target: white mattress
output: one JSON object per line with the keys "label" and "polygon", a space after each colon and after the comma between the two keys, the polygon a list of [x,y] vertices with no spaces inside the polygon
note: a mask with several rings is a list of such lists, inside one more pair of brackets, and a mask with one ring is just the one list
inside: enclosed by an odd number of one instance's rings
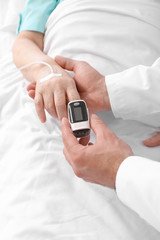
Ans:
{"label": "white mattress", "polygon": [[[41,124],[36,114],[33,101],[27,96],[26,89],[27,83],[20,73],[15,70],[10,53],[10,48],[8,44],[10,33],[15,39],[15,33],[11,33],[16,25],[12,26],[10,32],[8,26],[6,41],[1,41],[1,45],[7,48],[8,55],[0,59],[0,191],[0,239],[7,240],[53,240],[57,239],[70,240],[89,240],[106,239],[115,240],[119,239],[126,240],[160,240],[160,233],[150,226],[136,214],[122,204],[118,199],[114,190],[93,184],[87,183],[76,177],[64,157],[62,152],[63,146],[59,122],[48,115],[46,124]],[[143,0],[139,1],[99,0],[64,0],[51,15],[47,24],[45,42],[45,52],[54,57],[57,53],[66,56],[86,60],[104,74],[108,74],[116,72],[137,64],[143,64],[150,65],[160,55],[160,48],[158,39],[160,39],[159,16],[160,6],[159,1]],[[99,114],[109,127],[130,144],[136,154],[149,157],[159,161],[159,148],[150,149],[143,146],[140,142],[158,129],[137,121],[124,121],[114,118],[111,112],[103,112]],[[91,138],[94,142],[94,134]]]}

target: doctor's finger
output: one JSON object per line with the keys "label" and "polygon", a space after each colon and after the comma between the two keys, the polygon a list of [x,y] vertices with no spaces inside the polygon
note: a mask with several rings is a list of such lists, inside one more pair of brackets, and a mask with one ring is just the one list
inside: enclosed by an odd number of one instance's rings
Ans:
{"label": "doctor's finger", "polygon": [[68,153],[69,152],[75,152],[77,150],[83,149],[83,146],[80,144],[79,143],[75,136],[73,134],[72,130],[71,130],[69,122],[67,118],[63,118],[61,123],[62,135],[64,145]]}
{"label": "doctor's finger", "polygon": [[94,132],[96,135],[96,139],[98,140],[102,138],[110,138],[112,135],[112,137],[116,135],[106,126],[106,125],[97,115],[93,114],[91,116],[91,127]]}
{"label": "doctor's finger", "polygon": [[149,147],[153,147],[160,146],[160,133],[159,133],[154,136],[144,141],[143,140],[144,145],[148,146]]}
{"label": "doctor's finger", "polygon": [[80,61],[69,59],[71,58],[68,58],[60,56],[56,56],[55,59],[56,62],[63,68],[70,71],[75,71],[75,68],[77,67],[77,63]]}
{"label": "doctor's finger", "polygon": [[84,146],[88,145],[90,138],[90,134],[89,136],[81,138],[79,141],[80,144]]}

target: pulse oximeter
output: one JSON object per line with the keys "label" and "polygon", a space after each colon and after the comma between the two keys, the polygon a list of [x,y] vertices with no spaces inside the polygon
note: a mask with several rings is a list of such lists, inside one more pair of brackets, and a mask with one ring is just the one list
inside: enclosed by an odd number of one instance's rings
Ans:
{"label": "pulse oximeter", "polygon": [[90,135],[90,130],[89,117],[89,113],[85,101],[81,100],[75,100],[77,101],[72,101],[68,103],[68,117],[71,127],[72,130],[75,137],[78,138],[86,137],[86,136]]}

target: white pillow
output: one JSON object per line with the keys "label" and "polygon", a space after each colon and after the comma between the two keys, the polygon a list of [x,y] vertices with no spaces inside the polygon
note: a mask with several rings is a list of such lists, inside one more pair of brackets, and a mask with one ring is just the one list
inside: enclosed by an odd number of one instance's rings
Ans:
{"label": "white pillow", "polygon": [[22,11],[24,7],[24,3],[25,5],[26,0],[9,0],[7,13],[6,14],[5,21],[5,25],[11,25],[15,24],[18,25],[19,19],[19,13],[22,12]]}

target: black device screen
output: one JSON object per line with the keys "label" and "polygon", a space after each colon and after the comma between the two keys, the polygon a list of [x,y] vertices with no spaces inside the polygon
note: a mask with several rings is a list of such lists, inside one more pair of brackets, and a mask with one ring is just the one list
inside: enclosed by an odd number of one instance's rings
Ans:
{"label": "black device screen", "polygon": [[82,111],[81,107],[75,107],[74,110],[75,121],[83,121],[83,118]]}
{"label": "black device screen", "polygon": [[[74,102],[70,104],[71,112],[70,114],[72,114],[72,119],[70,119],[72,123],[75,122],[87,121],[88,119],[88,117],[86,105],[83,101],[81,101],[74,103]],[[73,118],[73,122],[72,120]]]}

